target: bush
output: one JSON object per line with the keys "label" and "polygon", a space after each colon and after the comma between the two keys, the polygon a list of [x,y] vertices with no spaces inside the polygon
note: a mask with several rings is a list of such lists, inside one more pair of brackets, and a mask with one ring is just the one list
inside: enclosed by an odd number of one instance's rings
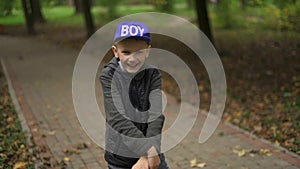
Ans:
{"label": "bush", "polygon": [[281,13],[280,9],[275,6],[269,6],[265,8],[264,7],[265,14],[266,12],[264,19],[264,27],[268,29],[276,30],[280,30],[280,25],[282,24],[281,21]]}
{"label": "bush", "polygon": [[281,26],[280,24],[281,30],[285,30],[300,31],[300,1],[298,1],[294,4],[289,4],[284,7],[281,11],[281,18],[280,16],[281,22]]}
{"label": "bush", "polygon": [[172,13],[174,8],[174,0],[150,0],[150,3],[154,5],[157,10],[160,11],[165,12]]}
{"label": "bush", "polygon": [[239,2],[230,0],[223,0],[216,4],[215,12],[216,14],[216,20],[218,27],[226,29],[237,28],[243,27],[244,23],[243,17],[244,19],[244,14],[241,10],[240,5],[239,7]]}
{"label": "bush", "polygon": [[300,31],[300,27],[299,23],[300,19],[300,3],[299,1],[294,4],[288,4],[283,7],[284,8],[280,8],[277,6],[269,6],[265,8],[266,16],[264,19],[265,21],[265,27],[270,29],[277,30],[286,31],[284,30],[293,31]]}
{"label": "bush", "polygon": [[67,4],[65,0],[40,0],[42,4],[44,4],[48,6],[59,6],[66,5]]}
{"label": "bush", "polygon": [[14,1],[15,0],[1,0],[0,3],[0,16],[7,16],[12,14],[13,7]]}

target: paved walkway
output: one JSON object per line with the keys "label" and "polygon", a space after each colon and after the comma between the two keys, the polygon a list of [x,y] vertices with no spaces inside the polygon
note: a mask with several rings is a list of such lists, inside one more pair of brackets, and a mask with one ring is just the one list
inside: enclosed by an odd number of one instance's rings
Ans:
{"label": "paved walkway", "polygon": [[[4,62],[22,111],[24,115],[35,143],[43,148],[41,152],[41,157],[58,161],[67,160],[67,168],[96,168],[107,168],[103,156],[104,151],[91,141],[80,126],[75,114],[72,102],[71,83],[73,69],[78,53],[73,50],[67,49],[48,43],[32,39],[15,38],[3,36],[0,39],[0,56]],[[192,130],[182,142],[166,153],[167,161],[172,169],[185,169],[190,168],[190,160],[196,159],[198,163],[206,163],[205,169],[225,169],[229,168],[238,169],[259,169],[263,168],[270,169],[293,169],[300,168],[300,158],[282,149],[279,149],[263,141],[250,136],[226,124],[221,124],[213,136],[205,144],[199,144],[197,140],[205,117],[204,115],[200,113]],[[177,116],[177,112],[179,108],[175,101],[170,98],[166,112],[166,127],[170,126]],[[268,149],[270,153],[264,152],[258,153],[263,149]],[[247,150],[245,156],[243,150]],[[251,153],[247,152],[251,149]]]}

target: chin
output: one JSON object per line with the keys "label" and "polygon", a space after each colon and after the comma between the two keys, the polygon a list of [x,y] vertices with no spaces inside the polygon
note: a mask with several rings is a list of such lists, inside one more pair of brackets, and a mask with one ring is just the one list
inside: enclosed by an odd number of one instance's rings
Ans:
{"label": "chin", "polygon": [[127,68],[127,72],[133,74],[137,72],[139,70],[137,69],[133,69],[135,70],[130,69],[129,71]]}
{"label": "chin", "polygon": [[142,66],[138,66],[134,68],[131,68],[127,67],[127,69],[126,69],[128,73],[133,73],[131,74],[136,73],[137,73],[141,67]]}

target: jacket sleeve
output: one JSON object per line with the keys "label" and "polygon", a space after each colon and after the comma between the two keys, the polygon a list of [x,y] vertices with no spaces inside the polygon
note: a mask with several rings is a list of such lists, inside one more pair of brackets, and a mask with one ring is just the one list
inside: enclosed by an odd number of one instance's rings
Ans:
{"label": "jacket sleeve", "polygon": [[160,152],[162,130],[165,118],[163,114],[162,113],[162,102],[161,83],[161,76],[160,72],[157,70],[153,73],[150,90],[151,91],[149,97],[150,107],[148,111],[149,115],[148,123],[148,127],[146,137],[151,137],[154,139],[150,139],[156,143],[154,145],[157,151]]}
{"label": "jacket sleeve", "polygon": [[[101,74],[100,79],[102,86],[104,98],[104,102],[106,115],[106,123],[117,133],[122,136],[122,140],[128,147],[132,151],[136,153],[141,156],[144,156],[154,143],[148,139],[135,139],[138,138],[146,138],[142,132],[125,116],[125,110],[121,98],[121,96],[114,83],[112,83],[112,79],[109,75],[105,75]],[[118,142],[120,137],[116,137],[113,141]]]}

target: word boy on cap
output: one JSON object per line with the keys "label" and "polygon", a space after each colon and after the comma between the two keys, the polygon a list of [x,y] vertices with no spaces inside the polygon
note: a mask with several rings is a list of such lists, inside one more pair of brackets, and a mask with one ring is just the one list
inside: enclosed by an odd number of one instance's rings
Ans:
{"label": "word boy on cap", "polygon": [[142,40],[145,40],[149,45],[150,41],[150,34],[149,30],[144,24],[137,22],[124,22],[119,25],[114,38],[114,42],[116,42],[129,37],[134,37],[138,38]]}
{"label": "word boy on cap", "polygon": [[139,34],[139,36],[142,36],[145,30],[143,30],[145,29],[139,26],[131,25],[130,26],[128,25],[122,25],[121,28],[121,35],[122,37],[130,35],[128,36],[135,36]]}

